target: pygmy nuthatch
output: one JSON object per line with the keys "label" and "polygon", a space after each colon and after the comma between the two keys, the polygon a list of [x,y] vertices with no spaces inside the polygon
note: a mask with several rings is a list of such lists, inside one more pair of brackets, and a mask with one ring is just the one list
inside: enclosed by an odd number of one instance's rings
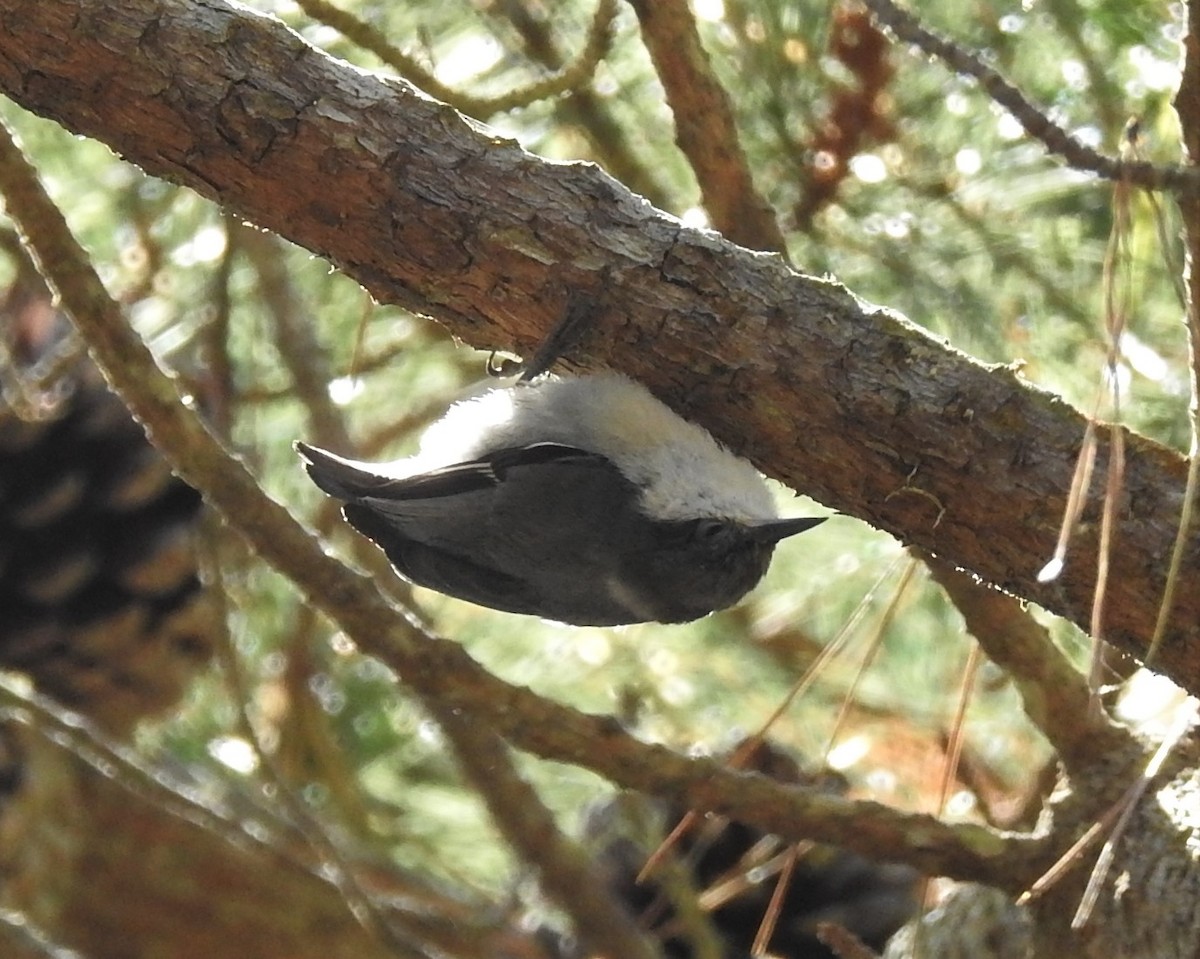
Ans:
{"label": "pygmy nuthatch", "polygon": [[706,430],[679,417],[640,385],[619,374],[548,378],[490,391],[455,405],[424,434],[418,455],[386,465],[354,462],[302,443],[295,444],[315,485],[343,502],[348,523],[384,550],[396,570],[410,581],[483,606],[580,625],[614,625],[651,621],[683,623],[734,604],[763,578],[776,542],[824,521],[816,518],[778,519],[766,483],[750,463],[725,450]]}

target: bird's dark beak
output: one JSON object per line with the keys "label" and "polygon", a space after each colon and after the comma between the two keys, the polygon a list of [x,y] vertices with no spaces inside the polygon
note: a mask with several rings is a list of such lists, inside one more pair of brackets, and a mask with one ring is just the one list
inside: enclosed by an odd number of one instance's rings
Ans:
{"label": "bird's dark beak", "polygon": [[762,523],[751,528],[749,532],[753,540],[762,544],[774,544],[780,540],[805,531],[825,521],[826,517],[818,518],[796,518],[784,519]]}

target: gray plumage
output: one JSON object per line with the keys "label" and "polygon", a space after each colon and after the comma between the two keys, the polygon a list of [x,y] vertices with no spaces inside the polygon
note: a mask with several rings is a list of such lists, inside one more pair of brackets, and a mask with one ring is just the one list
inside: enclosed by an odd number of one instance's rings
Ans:
{"label": "gray plumage", "polygon": [[352,526],[383,549],[398,572],[410,581],[484,606],[581,625],[614,625],[648,621],[685,622],[734,604],[763,578],[777,540],[817,525],[822,519],[777,520],[764,481],[750,465],[719,446],[705,430],[678,417],[640,386],[620,375],[544,380],[494,391],[456,406],[428,432],[419,456],[383,466],[356,462],[301,443],[296,445],[316,486],[346,503],[344,514]]}

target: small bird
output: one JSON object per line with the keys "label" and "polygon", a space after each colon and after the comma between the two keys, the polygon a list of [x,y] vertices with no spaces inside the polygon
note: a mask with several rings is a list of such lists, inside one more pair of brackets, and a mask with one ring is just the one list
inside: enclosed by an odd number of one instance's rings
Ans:
{"label": "small bird", "polygon": [[765,481],[750,463],[733,455],[702,428],[679,417],[640,385],[618,373],[565,377],[545,376],[459,402],[425,432],[418,455],[385,465],[353,461],[298,441],[295,445],[315,485],[344,503],[344,516],[355,529],[382,548],[399,574],[416,584],[487,607],[578,625],[688,622],[736,603],[763,578],[777,541],[817,525],[823,518],[778,519]]}

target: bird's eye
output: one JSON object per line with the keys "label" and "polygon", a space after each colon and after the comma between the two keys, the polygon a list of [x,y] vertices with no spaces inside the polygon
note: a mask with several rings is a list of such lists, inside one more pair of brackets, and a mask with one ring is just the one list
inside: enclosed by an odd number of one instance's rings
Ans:
{"label": "bird's eye", "polygon": [[716,540],[724,534],[728,525],[718,520],[706,519],[697,522],[694,533],[696,539],[700,541],[711,542]]}

